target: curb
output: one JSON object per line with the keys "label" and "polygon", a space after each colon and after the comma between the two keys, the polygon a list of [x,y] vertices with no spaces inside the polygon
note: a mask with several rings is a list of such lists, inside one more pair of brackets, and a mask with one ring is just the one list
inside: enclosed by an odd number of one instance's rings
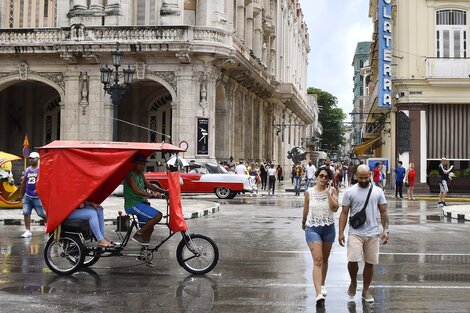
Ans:
{"label": "curb", "polygon": [[[199,218],[205,216],[211,215],[215,213],[220,211],[220,204],[218,203],[214,203],[215,206],[207,209],[202,209],[194,212],[188,213],[184,213],[183,216],[185,220]],[[0,218],[0,222],[4,221],[3,222],[4,225],[15,226],[19,226],[24,225],[24,223],[23,219],[7,219],[1,220]],[[116,221],[115,219],[105,219],[105,225],[109,226],[110,225],[114,225]],[[43,226],[44,222],[41,220],[31,220],[31,225],[38,225]]]}

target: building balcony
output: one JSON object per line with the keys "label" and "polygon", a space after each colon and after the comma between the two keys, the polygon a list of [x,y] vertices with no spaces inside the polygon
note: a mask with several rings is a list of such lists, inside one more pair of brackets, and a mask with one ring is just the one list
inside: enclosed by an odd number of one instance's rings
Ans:
{"label": "building balcony", "polygon": [[470,79],[470,58],[426,58],[426,79]]}
{"label": "building balcony", "polygon": [[292,83],[280,83],[277,88],[276,93],[285,105],[289,109],[301,118],[306,124],[310,124],[314,122],[315,118],[315,112],[313,107],[308,105],[304,95],[302,95]]}
{"label": "building balcony", "polygon": [[[172,43],[200,45],[213,45],[229,47],[233,46],[231,34],[223,30],[205,27],[179,26],[115,26],[111,27],[103,26],[91,26],[75,25],[69,28],[41,28],[3,29],[0,33],[0,53],[40,53],[55,52],[63,46],[67,46],[82,45],[86,44],[95,46],[108,44],[115,45],[116,41],[122,44],[144,45],[155,44],[170,44]],[[154,45],[153,50],[158,49]]]}

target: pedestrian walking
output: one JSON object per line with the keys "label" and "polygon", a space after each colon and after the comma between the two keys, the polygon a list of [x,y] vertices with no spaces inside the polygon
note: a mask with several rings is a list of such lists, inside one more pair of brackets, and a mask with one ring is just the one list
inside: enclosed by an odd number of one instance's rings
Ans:
{"label": "pedestrian walking", "polygon": [[403,162],[401,161],[399,161],[397,165],[397,168],[395,168],[395,184],[396,188],[395,193],[395,199],[398,199],[398,194],[400,197],[400,199],[403,199],[403,184],[406,173],[405,169],[403,167]]}
{"label": "pedestrian walking", "polygon": [[438,181],[440,189],[439,200],[438,205],[441,206],[447,206],[447,205],[445,201],[446,196],[449,190],[448,188],[449,174],[453,169],[454,167],[453,165],[448,168],[447,167],[447,160],[446,158],[442,158],[438,169],[439,173]]}
{"label": "pedestrian walking", "polygon": [[19,198],[22,199],[23,208],[24,222],[26,230],[20,237],[27,238],[32,237],[32,233],[30,227],[32,210],[34,209],[39,217],[41,217],[45,222],[46,217],[42,203],[39,197],[36,192],[36,185],[39,173],[39,161],[40,155],[36,152],[31,152],[29,156],[29,160],[30,166],[25,170],[24,176],[22,180],[20,189]]}
{"label": "pedestrian walking", "polygon": [[[350,284],[347,292],[350,299],[354,299],[356,293],[357,285],[358,262],[362,260],[365,262],[363,273],[363,288],[362,297],[366,302],[371,303],[375,301],[369,289],[373,277],[374,265],[378,264],[379,258],[379,238],[383,239],[383,244],[388,243],[389,233],[389,220],[386,208],[386,200],[383,190],[370,183],[370,170],[367,165],[360,165],[357,170],[358,184],[355,185],[345,190],[342,201],[342,210],[339,221],[339,234],[338,241],[341,246],[345,246],[345,237],[344,232],[348,219],[348,215],[350,215],[350,224],[347,245],[348,270],[350,277]],[[356,216],[364,216],[360,213],[365,213],[365,222],[361,225],[360,223],[356,224],[354,220]],[[382,226],[382,233],[380,230],[378,219],[379,212]],[[356,228],[351,225],[351,216],[353,224]]]}
{"label": "pedestrian walking", "polygon": [[410,200],[415,200],[413,196],[414,188],[415,184],[415,180],[416,174],[414,167],[415,167],[414,163],[410,163],[409,168],[407,171],[405,179],[407,187],[408,187],[407,193],[409,201]]}
{"label": "pedestrian walking", "polygon": [[268,167],[266,163],[267,162],[265,162],[261,164],[259,172],[260,172],[261,185],[261,189],[264,190],[268,189],[267,188],[267,173]]}
{"label": "pedestrian walking", "polygon": [[283,170],[281,166],[279,165],[278,165],[276,170],[277,174],[278,181],[280,184],[281,180],[283,180]]}
{"label": "pedestrian walking", "polygon": [[383,185],[382,184],[383,180],[382,171],[382,164],[378,162],[377,162],[373,171],[373,182],[376,186],[381,188],[382,189],[383,189]]}
{"label": "pedestrian walking", "polygon": [[240,160],[238,165],[235,168],[235,173],[239,175],[248,175],[248,171],[246,167],[243,163],[243,160]]}
{"label": "pedestrian walking", "polygon": [[274,164],[271,164],[270,167],[267,172],[268,176],[269,187],[268,188],[268,196],[272,190],[272,195],[274,195],[275,191],[276,173],[276,169],[274,169]]}
{"label": "pedestrian walking", "polygon": [[290,177],[291,177],[291,181],[292,185],[294,185],[294,181],[295,171],[296,165],[294,165],[296,164],[292,165]]}
{"label": "pedestrian walking", "polygon": [[305,197],[303,213],[302,227],[305,231],[306,240],[312,256],[314,263],[313,271],[312,275],[316,294],[316,304],[319,305],[323,304],[327,295],[325,284],[328,268],[328,260],[335,237],[334,214],[339,208],[337,191],[330,184],[332,178],[332,174],[328,167],[321,167],[314,174],[317,179],[316,186],[308,188],[305,193]]}
{"label": "pedestrian walking", "polygon": [[295,194],[296,196],[300,195],[301,182],[303,174],[303,170],[300,164],[297,164],[295,168],[294,175],[295,190]]}
{"label": "pedestrian walking", "polygon": [[305,190],[314,186],[314,182],[316,170],[315,164],[314,166],[311,161],[310,161],[307,166],[305,171],[306,173],[306,181]]}
{"label": "pedestrian walking", "polygon": [[347,170],[348,186],[346,187],[349,187],[353,185],[355,183],[353,178],[354,174],[354,165],[352,161],[350,161]]}

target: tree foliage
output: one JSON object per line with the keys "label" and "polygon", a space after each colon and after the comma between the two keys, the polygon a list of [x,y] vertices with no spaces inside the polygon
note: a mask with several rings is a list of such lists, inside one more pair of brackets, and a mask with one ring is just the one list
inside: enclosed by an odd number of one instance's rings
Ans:
{"label": "tree foliage", "polygon": [[345,142],[344,135],[346,131],[343,123],[346,118],[346,115],[341,108],[337,107],[337,98],[331,94],[318,88],[309,87],[307,91],[308,94],[316,94],[319,107],[320,107],[319,122],[322,126],[323,130],[321,137],[321,149],[331,153],[339,152],[341,147]]}

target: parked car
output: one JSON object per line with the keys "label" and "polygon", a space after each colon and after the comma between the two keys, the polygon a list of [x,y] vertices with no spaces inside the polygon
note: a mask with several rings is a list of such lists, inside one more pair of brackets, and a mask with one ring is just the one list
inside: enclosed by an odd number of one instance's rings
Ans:
{"label": "parked car", "polygon": [[[256,183],[254,178],[247,175],[239,175],[228,172],[223,166],[212,163],[201,163],[189,162],[190,166],[184,166],[181,176],[183,180],[183,184],[181,188],[182,193],[214,193],[219,199],[231,199],[241,192],[256,192],[257,188]],[[168,184],[167,177],[165,172],[150,172],[145,174],[146,179],[150,182],[156,184],[165,189],[168,189]]]}

